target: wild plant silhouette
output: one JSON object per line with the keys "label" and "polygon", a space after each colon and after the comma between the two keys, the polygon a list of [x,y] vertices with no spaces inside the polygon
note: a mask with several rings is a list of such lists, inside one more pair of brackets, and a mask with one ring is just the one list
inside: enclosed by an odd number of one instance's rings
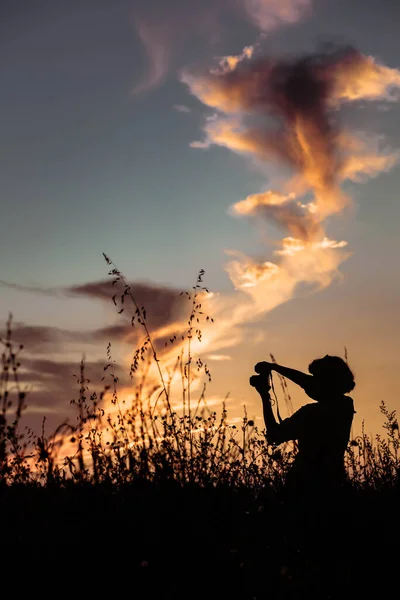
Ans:
{"label": "wild plant silhouette", "polygon": [[[63,423],[50,435],[43,428],[40,434],[22,428],[21,421],[29,396],[20,386],[19,373],[23,363],[23,347],[14,345],[11,316],[1,341],[3,346],[0,385],[0,487],[3,512],[2,539],[9,558],[33,550],[35,557],[49,569],[74,556],[84,577],[94,572],[101,591],[104,577],[118,578],[120,591],[146,589],[146,597],[287,598],[295,597],[342,598],[349,594],[360,596],[363,587],[374,579],[382,591],[385,583],[391,585],[400,531],[397,516],[400,494],[400,438],[396,413],[381,402],[384,432],[373,439],[365,433],[349,441],[343,458],[348,486],[332,498],[318,495],[318,480],[324,481],[325,473],[314,472],[315,494],[300,502],[295,488],[288,494],[285,484],[300,450],[297,442],[269,439],[245,413],[239,426],[230,424],[225,405],[219,415],[207,407],[206,386],[212,375],[201,359],[193,360],[190,340],[201,337],[201,322],[213,320],[202,312],[203,270],[188,296],[188,325],[182,341],[187,345],[177,359],[174,370],[165,377],[159,353],[148,326],[145,307],[137,303],[126,280],[109,258],[105,256],[116,291],[113,301],[119,311],[132,311],[132,325],[144,333],[129,366],[134,399],[129,407],[121,402],[110,344],[107,348],[103,390],[91,390],[82,360],[77,378],[78,394],[72,403],[77,413],[77,424]],[[277,372],[284,401],[292,408],[282,370],[277,369],[274,356],[270,358]],[[171,381],[177,373],[181,377],[182,398],[172,397]],[[194,376],[205,379],[201,392],[195,395],[191,389]],[[148,385],[149,366],[155,366],[160,381]],[[105,411],[104,398],[111,398],[109,414]],[[173,407],[179,401],[182,407],[178,413]],[[167,343],[176,344],[176,335]],[[278,400],[273,386],[271,394]]]}

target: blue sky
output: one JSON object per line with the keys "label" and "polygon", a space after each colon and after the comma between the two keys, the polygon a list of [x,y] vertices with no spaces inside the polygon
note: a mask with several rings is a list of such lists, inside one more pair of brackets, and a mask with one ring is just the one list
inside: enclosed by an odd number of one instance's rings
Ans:
{"label": "blue sky", "polygon": [[[108,271],[101,253],[108,253],[130,280],[184,289],[190,287],[200,267],[206,269],[206,282],[212,290],[226,292],[233,288],[224,269],[226,248],[259,255],[264,248],[251,223],[228,215],[229,206],[264,187],[266,178],[240,157],[223,148],[193,149],[188,144],[201,138],[205,109],[180,80],[179,69],[211,65],[215,58],[237,52],[260,37],[260,30],[233,1],[207,2],[141,1],[71,0],[62,4],[39,0],[35,3],[3,1],[0,11],[0,79],[1,167],[0,279],[8,283],[45,288],[66,288],[103,279]],[[339,268],[344,279],[321,293],[294,299],[262,318],[257,327],[265,330],[271,349],[282,360],[304,368],[317,352],[337,352],[347,343],[361,379],[359,402],[373,423],[381,392],[395,408],[396,381],[393,374],[400,367],[397,346],[399,320],[396,309],[399,286],[397,273],[400,171],[396,168],[366,183],[349,185],[356,208],[343,219],[334,219],[328,230],[337,239],[347,239],[352,257]],[[400,67],[398,36],[400,5],[395,1],[356,1],[316,0],[296,23],[284,24],[265,32],[262,52],[278,56],[313,51],[321,40],[331,38],[349,43],[393,69]],[[4,321],[11,309],[17,322],[68,329],[96,329],[118,321],[112,308],[90,298],[56,297],[5,286],[1,287],[0,306]],[[344,111],[343,117],[355,129],[383,136],[382,143],[394,149],[400,148],[399,106],[377,102]],[[237,347],[232,353],[244,382],[251,362],[265,346]],[[218,365],[217,392],[221,392],[233,363]],[[256,403],[255,398],[247,399],[244,383],[237,383],[238,400]],[[150,33],[151,44],[143,43],[143,23]],[[271,238],[279,236],[272,225],[268,228]],[[188,113],[176,109],[177,105],[189,108]]]}

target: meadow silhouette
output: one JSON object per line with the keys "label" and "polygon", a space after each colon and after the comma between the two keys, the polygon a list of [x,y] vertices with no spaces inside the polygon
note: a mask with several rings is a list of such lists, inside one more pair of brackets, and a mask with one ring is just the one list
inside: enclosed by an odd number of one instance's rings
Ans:
{"label": "meadow silhouette", "polygon": [[[62,423],[52,435],[34,433],[21,427],[24,408],[30,399],[20,385],[19,374],[23,366],[22,347],[13,345],[12,319],[8,321],[2,354],[0,439],[1,499],[3,512],[2,539],[9,561],[28,553],[30,561],[54,570],[64,561],[71,562],[100,594],[105,588],[104,578],[117,580],[119,592],[134,591],[138,597],[287,598],[302,597],[329,598],[357,597],[374,582],[382,591],[393,584],[393,572],[400,534],[397,515],[399,499],[400,441],[396,413],[381,403],[384,433],[373,439],[365,434],[350,440],[350,429],[354,411],[352,400],[346,394],[354,388],[353,374],[344,359],[328,356],[310,363],[309,375],[277,364],[274,358],[257,364],[249,383],[261,394],[266,430],[261,430],[244,414],[241,425],[231,425],[225,407],[219,415],[208,408],[204,390],[188,404],[193,373],[191,369],[190,339],[201,334],[197,321],[203,270],[189,296],[191,309],[185,341],[190,351],[181,355],[176,367],[182,375],[183,411],[175,412],[170,380],[166,380],[146,320],[145,308],[138,304],[123,276],[109,258],[105,257],[126,311],[131,303],[133,322],[145,333],[131,363],[133,402],[128,409],[118,400],[118,378],[113,372],[112,357],[104,369],[107,379],[102,392],[91,391],[82,360],[76,406],[77,425]],[[278,402],[271,373],[278,375],[284,401],[290,407],[285,377],[299,384],[313,401],[283,421],[271,405]],[[157,389],[147,389],[142,375],[144,366],[155,363],[160,379]],[[201,360],[197,366],[207,381],[212,376]],[[110,394],[109,415],[104,407],[105,394]]]}

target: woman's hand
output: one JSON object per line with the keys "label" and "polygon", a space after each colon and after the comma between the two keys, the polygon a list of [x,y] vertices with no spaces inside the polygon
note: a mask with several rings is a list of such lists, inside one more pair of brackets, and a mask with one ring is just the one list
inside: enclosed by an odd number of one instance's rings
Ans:
{"label": "woman's hand", "polygon": [[269,377],[263,374],[261,375],[254,375],[250,377],[250,385],[256,389],[260,395],[268,394],[271,386],[270,387],[269,381]]}
{"label": "woman's hand", "polygon": [[257,363],[254,368],[255,372],[261,374],[268,374],[274,369],[275,365],[274,363],[270,362],[263,361],[258,363]]}

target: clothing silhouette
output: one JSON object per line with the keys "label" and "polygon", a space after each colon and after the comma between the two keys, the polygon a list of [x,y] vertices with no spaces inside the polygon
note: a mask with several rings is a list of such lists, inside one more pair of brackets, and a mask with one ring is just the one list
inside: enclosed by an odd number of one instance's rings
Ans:
{"label": "clothing silhouette", "polygon": [[[263,362],[256,364],[255,370],[259,375],[250,377],[250,384],[256,388],[262,398],[267,439],[268,443],[277,444],[297,439],[298,445],[298,453],[287,479],[287,487],[302,492],[313,489],[326,490],[337,489],[344,484],[346,477],[344,465],[344,456],[349,440],[354,411],[353,399],[345,394],[354,388],[354,377],[346,362],[338,357],[328,355],[323,358],[314,360],[308,367],[311,375],[273,363]],[[273,370],[302,387],[309,397],[316,401],[302,407],[290,417],[278,423],[273,413],[269,394],[270,386],[270,375]]]}

